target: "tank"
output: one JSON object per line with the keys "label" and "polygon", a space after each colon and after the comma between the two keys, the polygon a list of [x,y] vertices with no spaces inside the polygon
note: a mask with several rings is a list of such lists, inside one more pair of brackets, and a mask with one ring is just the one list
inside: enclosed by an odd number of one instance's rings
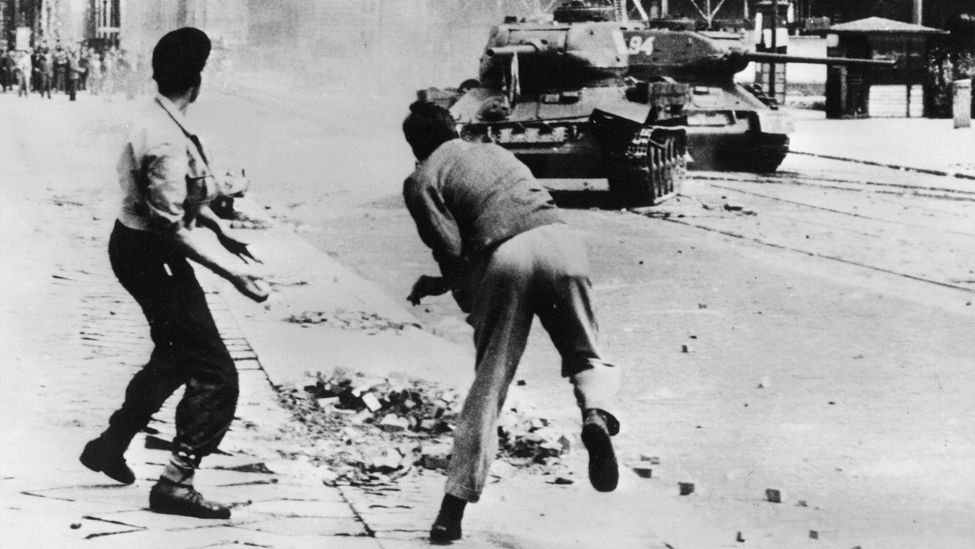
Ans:
{"label": "tank", "polygon": [[606,178],[615,197],[628,204],[652,205],[677,193],[687,165],[692,169],[774,172],[787,153],[791,121],[773,102],[760,93],[735,83],[733,77],[752,61],[821,63],[826,64],[875,64],[865,60],[799,57],[749,52],[739,35],[686,29],[665,21],[627,20],[624,0],[563,0],[548,16],[525,20],[510,19],[492,29],[480,60],[479,79],[466,81],[459,88],[419,90],[418,97],[448,106],[457,121],[460,136],[468,141],[494,142],[514,152],[539,178]]}

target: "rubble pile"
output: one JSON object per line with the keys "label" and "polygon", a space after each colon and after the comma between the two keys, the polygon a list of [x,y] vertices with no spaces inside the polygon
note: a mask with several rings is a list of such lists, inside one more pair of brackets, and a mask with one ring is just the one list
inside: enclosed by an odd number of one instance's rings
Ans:
{"label": "rubble pile", "polygon": [[355,330],[380,331],[385,330],[402,331],[409,327],[420,328],[419,323],[406,323],[393,321],[375,313],[358,311],[349,311],[342,309],[328,312],[314,311],[308,311],[292,315],[285,319],[288,322],[305,326],[314,325],[327,325],[338,329]]}
{"label": "rubble pile", "polygon": [[[416,380],[393,378],[379,379],[337,369],[330,375],[317,374],[315,382],[304,386],[280,390],[280,399],[307,432],[307,459],[326,470],[325,482],[329,484],[380,485],[389,483],[409,474],[421,474],[423,470],[445,471],[449,462],[453,429],[463,403],[456,391]],[[499,476],[512,469],[529,469],[548,474],[560,469],[560,459],[570,448],[570,440],[553,428],[547,420],[516,409],[506,409],[498,426],[500,462],[491,471]]]}

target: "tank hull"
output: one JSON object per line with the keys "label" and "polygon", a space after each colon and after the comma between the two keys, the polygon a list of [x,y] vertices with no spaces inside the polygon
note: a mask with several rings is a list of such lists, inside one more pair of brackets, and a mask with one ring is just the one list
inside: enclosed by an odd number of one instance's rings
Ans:
{"label": "tank hull", "polygon": [[[506,117],[493,123],[485,122],[479,117],[486,105],[504,103],[504,96],[489,88],[476,88],[465,93],[450,107],[461,129],[461,136],[471,141],[494,142],[510,150],[540,178],[605,178],[607,174],[602,150],[589,119],[592,111],[605,110],[635,123],[644,123],[649,113],[647,106],[627,101],[618,88],[597,88],[580,90],[576,102],[569,104],[545,103],[540,96],[524,96]],[[685,109],[688,158],[687,169],[713,171],[774,172],[787,155],[792,124],[788,114],[768,106],[746,88],[733,84],[725,86],[699,82],[692,84],[691,98]],[[564,128],[564,134],[555,137],[548,131],[553,128]],[[525,130],[538,127],[538,132]]]}
{"label": "tank hull", "polygon": [[479,87],[463,93],[451,107],[461,137],[468,141],[495,143],[509,150],[539,178],[562,179],[604,178],[609,180],[612,193],[627,205],[653,205],[677,193],[686,163],[686,133],[678,119],[653,124],[649,122],[658,103],[669,103],[678,99],[667,94],[672,92],[683,101],[687,93],[687,87],[663,85],[656,88],[654,99],[641,102],[629,100],[623,87],[601,87],[540,94],[521,94],[515,104],[492,88]]}

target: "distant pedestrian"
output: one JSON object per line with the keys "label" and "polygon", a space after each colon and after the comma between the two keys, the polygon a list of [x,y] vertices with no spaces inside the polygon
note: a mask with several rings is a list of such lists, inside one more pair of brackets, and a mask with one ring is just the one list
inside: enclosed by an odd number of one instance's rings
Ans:
{"label": "distant pedestrian", "polygon": [[55,48],[53,53],[54,57],[54,87],[56,91],[63,92],[67,90],[68,55],[68,53],[59,43]]}
{"label": "distant pedestrian", "polygon": [[6,93],[8,87],[12,87],[15,80],[14,76],[15,68],[15,62],[11,55],[12,51],[0,50],[0,88],[2,88],[3,93]]}
{"label": "distant pedestrian", "polygon": [[[147,365],[129,382],[122,406],[111,416],[107,430],[86,445],[80,459],[84,465],[127,485],[136,479],[123,456],[132,439],[180,386],[186,386],[175,415],[176,434],[170,459],[148,497],[151,511],[205,518],[229,518],[230,508],[205,499],[193,486],[194,473],[203,457],[215,451],[234,418],[239,389],[235,364],[221,339],[189,260],[194,261],[232,282],[241,293],[258,302],[269,296],[262,278],[240,259],[253,260],[245,245],[226,234],[209,208],[209,201],[220,195],[224,184],[212,172],[205,149],[184,115],[187,107],[197,99],[201,86],[201,74],[210,51],[210,39],[199,29],[184,28],[165,34],[154,48],[151,67],[160,92],[131,125],[118,168],[124,196],[121,211],[109,241],[109,260],[118,279],[144,310],[155,347]],[[205,229],[215,232],[221,247],[202,233]]]}
{"label": "distant pedestrian", "polygon": [[70,50],[68,56],[67,79],[67,92],[71,101],[76,101],[77,94],[80,78],[80,68],[78,55],[74,50]]}
{"label": "distant pedestrian", "polygon": [[116,93],[116,79],[117,67],[116,56],[113,49],[109,49],[104,52],[102,63],[102,92],[106,101],[111,101],[112,96]]}
{"label": "distant pedestrian", "polygon": [[30,55],[24,51],[19,51],[15,60],[15,74],[18,87],[18,97],[29,96],[28,82],[32,73],[32,67]]}
{"label": "distant pedestrian", "polygon": [[44,58],[44,48],[39,47],[34,49],[31,55],[32,70],[30,82],[31,86],[31,91],[41,93],[41,74]]}
{"label": "distant pedestrian", "polygon": [[90,55],[89,48],[82,47],[79,51],[78,56],[79,77],[78,86],[78,91],[88,91],[88,84],[90,61]]}
{"label": "distant pedestrian", "polygon": [[404,199],[424,243],[431,248],[443,276],[420,276],[408,298],[416,306],[423,297],[451,292],[474,329],[476,352],[475,376],[456,427],[444,498],[429,537],[434,542],[447,542],[462,538],[461,520],[467,503],[479,501],[498,442],[496,423],[526,345],[533,318],[537,315],[562,357],[561,374],[571,381],[583,420],[582,439],[589,453],[589,478],[596,491],[613,491],[618,484],[618,467],[611,439],[619,430],[618,420],[610,413],[620,382],[619,368],[604,360],[596,344],[597,327],[592,304],[587,253],[582,240],[568,228],[548,192],[539,185],[526,166],[499,145],[463,142],[456,134],[455,123],[448,110],[430,103],[415,102],[402,128],[419,164],[404,184]]}
{"label": "distant pedestrian", "polygon": [[53,85],[53,79],[54,67],[53,56],[48,50],[42,57],[40,93],[42,97],[46,94],[49,99],[52,97],[51,92]]}
{"label": "distant pedestrian", "polygon": [[88,72],[88,82],[91,95],[97,95],[101,93],[102,83],[102,62],[99,54],[93,51],[89,59]]}

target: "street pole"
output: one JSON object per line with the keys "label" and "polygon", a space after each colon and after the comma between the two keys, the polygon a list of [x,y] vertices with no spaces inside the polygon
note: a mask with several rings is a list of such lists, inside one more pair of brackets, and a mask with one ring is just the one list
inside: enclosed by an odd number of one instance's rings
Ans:
{"label": "street pole", "polygon": [[923,0],[913,0],[913,22],[918,25],[923,25]]}
{"label": "street pole", "polygon": [[[778,17],[778,10],[779,0],[772,0],[771,29],[771,43],[770,45],[772,53],[777,53],[777,39]],[[776,64],[773,62],[769,64],[769,96],[772,100],[776,100]]]}

